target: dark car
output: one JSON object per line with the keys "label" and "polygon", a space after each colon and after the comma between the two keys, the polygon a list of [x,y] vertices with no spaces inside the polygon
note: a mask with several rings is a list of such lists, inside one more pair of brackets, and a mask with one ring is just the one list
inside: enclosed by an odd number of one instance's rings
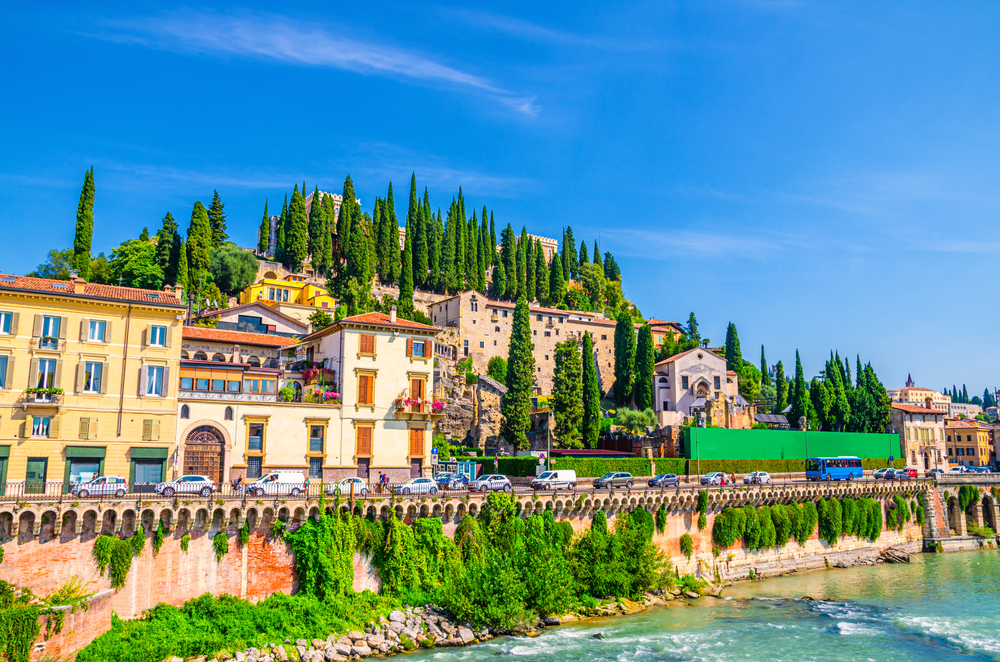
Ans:
{"label": "dark car", "polygon": [[911,480],[912,478],[910,474],[906,471],[901,469],[893,469],[891,475],[887,473],[886,478],[888,480]]}
{"label": "dark car", "polygon": [[634,479],[630,473],[624,472],[609,472],[595,479],[593,484],[595,489],[605,488],[624,487],[630,490],[633,485]]}
{"label": "dark car", "polygon": [[667,473],[663,474],[659,474],[648,481],[648,485],[652,487],[679,487],[679,476],[672,474]]}

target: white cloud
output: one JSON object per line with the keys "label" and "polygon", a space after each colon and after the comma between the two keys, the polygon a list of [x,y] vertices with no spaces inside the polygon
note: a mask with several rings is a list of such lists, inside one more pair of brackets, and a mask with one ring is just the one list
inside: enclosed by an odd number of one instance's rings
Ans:
{"label": "white cloud", "polygon": [[538,112],[533,96],[512,92],[481,76],[439,62],[417,51],[362,41],[309,25],[301,25],[283,16],[245,13],[238,15],[201,12],[179,12],[156,17],[106,22],[108,29],[91,35],[99,38],[176,52],[253,58],[300,66],[335,68],[361,74],[390,77],[432,85],[463,89],[486,95],[524,115],[535,116]]}

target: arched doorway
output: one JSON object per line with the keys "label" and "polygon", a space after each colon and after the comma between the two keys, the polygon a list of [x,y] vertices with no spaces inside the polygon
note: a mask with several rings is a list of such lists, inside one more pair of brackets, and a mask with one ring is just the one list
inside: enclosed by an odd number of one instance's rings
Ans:
{"label": "arched doorway", "polygon": [[185,440],[183,462],[183,474],[188,475],[201,475],[206,476],[220,484],[223,480],[224,462],[224,438],[222,433],[214,427],[209,425],[204,425],[196,428],[190,432]]}

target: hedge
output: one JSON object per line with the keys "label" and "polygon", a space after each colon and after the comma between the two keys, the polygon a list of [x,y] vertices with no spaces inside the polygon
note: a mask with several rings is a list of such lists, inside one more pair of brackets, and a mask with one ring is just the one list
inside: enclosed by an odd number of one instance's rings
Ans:
{"label": "hedge", "polygon": [[[700,471],[701,475],[718,471],[729,473],[745,474],[754,471],[764,471],[770,473],[799,473],[804,472],[804,459],[763,459],[759,460],[741,459],[739,460],[700,460]],[[666,460],[661,459],[656,461],[658,473],[685,473],[689,475],[698,475],[699,469],[699,463],[696,459],[686,460],[687,464],[686,471],[668,471],[660,467]],[[862,463],[864,471],[869,471],[888,466],[888,459],[863,459]],[[906,462],[902,459],[895,458],[893,464],[895,468],[903,468]],[[671,460],[675,462],[684,460]]]}
{"label": "hedge", "polygon": [[576,470],[578,478],[601,476],[609,472],[629,472],[634,476],[647,477],[652,475],[652,462],[647,458],[566,458],[561,457],[552,459],[552,469]]}

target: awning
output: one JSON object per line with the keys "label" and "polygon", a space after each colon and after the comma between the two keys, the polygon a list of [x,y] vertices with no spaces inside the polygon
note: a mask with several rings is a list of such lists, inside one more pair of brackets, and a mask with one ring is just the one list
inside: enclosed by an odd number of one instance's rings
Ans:
{"label": "awning", "polygon": [[9,457],[10,451],[10,446],[0,446],[0,458],[5,458]]}
{"label": "awning", "polygon": [[106,447],[72,446],[67,446],[65,449],[65,458],[97,458],[104,459],[106,455]]}
{"label": "awning", "polygon": [[141,459],[157,459],[164,460],[169,457],[169,448],[142,448],[132,447],[130,450],[130,455],[132,460]]}

